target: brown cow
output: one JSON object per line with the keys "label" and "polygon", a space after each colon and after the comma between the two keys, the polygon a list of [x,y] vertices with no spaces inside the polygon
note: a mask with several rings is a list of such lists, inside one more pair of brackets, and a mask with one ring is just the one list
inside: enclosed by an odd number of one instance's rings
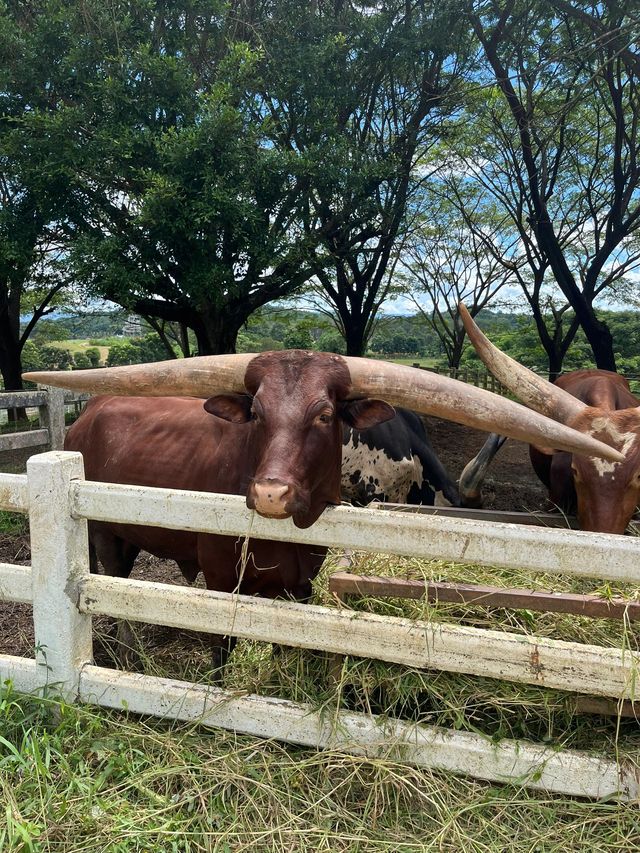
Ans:
{"label": "brown cow", "polygon": [[[328,505],[340,503],[340,471],[343,421],[361,430],[392,416],[391,404],[403,404],[416,411],[448,418],[482,429],[496,428],[523,440],[543,442],[572,451],[599,454],[610,460],[621,458],[611,448],[493,394],[444,377],[387,363],[297,350],[256,355],[215,356],[99,370],[25,374],[28,380],[91,392],[131,396],[94,398],[68,433],[65,448],[83,453],[87,477],[94,480],[245,495],[248,507],[269,518],[291,518],[298,527],[310,526]],[[326,549],[262,540],[249,540],[249,560],[242,562],[241,543],[232,537],[94,522],[89,529],[92,547],[108,573],[126,578],[140,549],[176,561],[189,580],[202,570],[208,588],[274,597],[285,594],[301,600],[310,596],[311,581],[320,567]]]}
{"label": "brown cow", "polygon": [[[488,369],[523,402],[535,410],[618,449],[623,457],[622,461],[606,461],[598,458],[554,451],[548,445],[530,444],[530,456],[535,472],[548,489],[550,500],[565,512],[577,514],[580,528],[584,530],[623,534],[633,516],[640,501],[640,402],[632,395],[627,381],[618,374],[602,370],[581,370],[568,373],[549,383],[503,353],[488,341],[461,304],[460,312],[470,339]],[[476,464],[473,460],[467,467],[461,479],[461,491],[468,489],[471,482],[476,490],[480,477],[473,475]],[[494,438],[491,449],[497,453],[498,446]],[[483,458],[481,467],[486,470],[487,458]]]}

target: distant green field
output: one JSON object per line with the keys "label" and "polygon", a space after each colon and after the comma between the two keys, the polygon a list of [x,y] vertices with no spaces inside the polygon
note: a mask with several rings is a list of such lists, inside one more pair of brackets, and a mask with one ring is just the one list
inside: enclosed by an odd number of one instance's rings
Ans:
{"label": "distant green field", "polygon": [[109,346],[104,344],[98,345],[94,344],[88,339],[71,339],[51,342],[51,346],[61,349],[69,350],[74,355],[79,352],[83,352],[92,347],[97,348],[100,352],[100,358],[103,363],[106,359],[109,352]]}

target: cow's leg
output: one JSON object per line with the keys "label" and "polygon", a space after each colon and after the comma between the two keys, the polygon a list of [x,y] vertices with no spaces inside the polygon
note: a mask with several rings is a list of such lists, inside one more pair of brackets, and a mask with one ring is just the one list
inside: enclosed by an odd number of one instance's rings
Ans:
{"label": "cow's leg", "polygon": [[229,656],[235,647],[238,638],[227,635],[210,635],[211,649],[211,654],[212,676],[213,680],[218,683],[222,681],[224,670]]}
{"label": "cow's leg", "polygon": [[[198,565],[202,570],[207,590],[231,593],[237,591],[240,571],[236,549],[236,540],[229,537],[223,537],[212,535],[200,535],[198,539]],[[225,665],[237,642],[235,637],[225,635],[209,634],[212,673],[211,678],[214,683],[222,683]]]}
{"label": "cow's leg", "polygon": [[[228,658],[236,644],[237,640],[233,637],[214,634],[209,636],[210,640],[211,658],[212,680],[217,683],[221,682],[224,669],[227,662]],[[181,561],[178,564],[183,575],[189,583],[194,583],[200,570],[198,563],[194,561]],[[215,589],[219,590],[219,585],[216,584]],[[233,591],[229,589],[225,591]]]}
{"label": "cow's leg", "polygon": [[[92,572],[97,569],[96,556],[102,565],[107,575],[114,577],[128,578],[139,553],[140,549],[96,525],[89,529],[94,552],[94,565],[90,565]],[[119,662],[125,669],[141,669],[141,656],[138,642],[133,628],[133,624],[127,620],[118,620],[116,627],[117,655]]]}

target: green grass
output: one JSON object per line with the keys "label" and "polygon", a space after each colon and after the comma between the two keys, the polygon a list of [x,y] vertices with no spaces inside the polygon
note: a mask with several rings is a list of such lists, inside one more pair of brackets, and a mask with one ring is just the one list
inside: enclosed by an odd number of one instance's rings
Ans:
{"label": "green grass", "polygon": [[[584,802],[412,768],[392,760],[351,757],[337,752],[318,752],[192,725],[176,724],[86,707],[62,707],[7,692],[0,704],[0,851],[136,851],[347,851],[351,853],[429,851],[484,853],[565,853],[569,851],[633,851],[638,844],[638,805]],[[636,721],[575,714],[570,694],[464,675],[418,671],[379,662],[346,658],[338,687],[330,681],[328,656],[291,648],[274,655],[268,644],[240,641],[224,677],[226,689],[286,697],[330,710],[337,707],[397,716],[498,737],[514,737],[639,761],[640,729]],[[432,604],[418,601],[350,599],[354,609],[479,626],[637,650],[640,632],[624,623],[520,611]],[[465,581],[640,597],[640,589],[629,585],[612,588],[588,580],[370,555],[356,555],[353,572]],[[209,654],[206,641],[192,634],[172,635],[152,649],[150,642],[160,629],[144,627],[140,633],[150,652],[144,667],[150,673],[188,679],[207,678]],[[316,583],[315,602],[331,605],[326,576],[336,565],[330,558]]]}
{"label": "green grass", "polygon": [[26,515],[0,510],[0,534],[11,535],[23,535],[27,533],[28,529],[28,520]]}
{"label": "green grass", "polygon": [[148,853],[159,851],[346,851],[361,853],[368,851],[466,851],[470,853],[540,851],[632,851],[637,841],[637,807],[605,803],[587,803],[420,770],[392,761],[351,757],[335,752],[318,752],[190,725],[171,724],[82,707],[57,707],[44,700],[29,700],[6,691],[0,705],[0,785],[4,807],[0,819],[0,848],[6,853],[33,851],[102,851]]}

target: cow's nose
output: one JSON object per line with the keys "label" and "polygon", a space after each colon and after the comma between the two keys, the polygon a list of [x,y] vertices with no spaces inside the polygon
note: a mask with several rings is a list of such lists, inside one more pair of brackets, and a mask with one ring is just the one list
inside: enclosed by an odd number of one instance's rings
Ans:
{"label": "cow's nose", "polygon": [[288,516],[289,512],[285,508],[286,501],[289,491],[289,486],[281,481],[273,479],[265,479],[254,482],[253,486],[254,508],[259,514],[269,517],[275,517],[280,518]]}

